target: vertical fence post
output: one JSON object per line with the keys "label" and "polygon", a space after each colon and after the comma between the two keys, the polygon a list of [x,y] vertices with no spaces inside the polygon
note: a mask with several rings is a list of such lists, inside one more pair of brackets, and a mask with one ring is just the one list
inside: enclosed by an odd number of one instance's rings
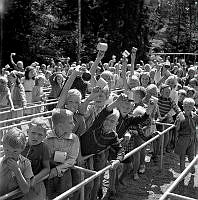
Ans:
{"label": "vertical fence post", "polygon": [[[163,168],[163,158],[164,144],[164,133],[161,137],[161,150],[160,163],[160,170],[164,169]],[[164,129],[164,125],[161,126],[163,126],[162,131],[163,133]]]}
{"label": "vertical fence post", "polygon": [[[84,200],[84,186],[82,186],[80,192],[80,200]],[[79,172],[81,173],[81,182],[85,180],[84,179],[85,176],[83,171]]]}

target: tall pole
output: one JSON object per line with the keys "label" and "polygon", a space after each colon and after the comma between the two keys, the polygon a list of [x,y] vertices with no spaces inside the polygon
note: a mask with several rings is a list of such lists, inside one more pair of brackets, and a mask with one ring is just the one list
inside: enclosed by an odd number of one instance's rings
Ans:
{"label": "tall pole", "polygon": [[80,61],[81,57],[81,45],[82,41],[80,40],[82,40],[81,35],[81,0],[78,0],[78,61]]}
{"label": "tall pole", "polygon": [[0,0],[0,71],[2,68],[2,58],[3,52],[2,54],[3,48],[3,20],[4,6],[4,0]]}

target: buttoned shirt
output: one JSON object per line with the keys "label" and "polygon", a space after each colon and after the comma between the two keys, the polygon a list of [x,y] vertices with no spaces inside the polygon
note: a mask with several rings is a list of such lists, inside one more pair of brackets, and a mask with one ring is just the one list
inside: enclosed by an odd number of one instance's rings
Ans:
{"label": "buttoned shirt", "polygon": [[73,166],[76,162],[77,157],[78,157],[80,145],[79,140],[77,135],[73,133],[67,133],[60,137],[57,136],[54,131],[51,131],[45,142],[48,146],[50,153],[50,158],[53,162],[54,158],[54,155],[56,151],[66,152],[67,154],[67,156],[64,163],[56,163],[57,165],[56,167],[59,173],[64,173],[68,168]]}

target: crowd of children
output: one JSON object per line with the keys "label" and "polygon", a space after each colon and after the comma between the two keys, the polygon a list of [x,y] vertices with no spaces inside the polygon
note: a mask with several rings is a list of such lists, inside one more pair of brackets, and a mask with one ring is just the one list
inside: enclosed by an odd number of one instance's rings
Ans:
{"label": "crowd of children", "polygon": [[[1,131],[1,140],[2,150],[0,160],[0,196],[19,188],[22,192],[14,199],[50,200],[81,182],[80,170],[73,168],[74,165],[92,170],[99,171],[111,163],[111,169],[109,173],[109,188],[105,194],[105,198],[114,199],[117,191],[116,185],[126,185],[125,179],[129,174],[133,180],[141,179],[141,175],[146,169],[145,160],[146,152],[145,148],[125,160],[124,155],[145,142],[163,130],[162,125],[156,125],[156,121],[176,125],[174,129],[165,134],[164,143],[164,153],[175,153],[179,155],[181,173],[185,168],[185,155],[191,162],[197,152],[198,132],[197,100],[198,94],[198,65],[187,65],[184,60],[171,63],[168,56],[164,61],[160,56],[151,57],[149,63],[135,64],[137,49],[133,47],[130,56],[131,63],[128,65],[129,55],[123,54],[120,60],[116,62],[116,55],[107,63],[101,63],[106,51],[99,50],[95,62],[91,61],[87,64],[73,62],[70,66],[70,59],[55,63],[53,58],[48,66],[35,62],[24,68],[22,60],[15,63],[13,58],[15,54],[11,54],[11,66],[7,65],[1,70],[0,81],[0,110],[9,107],[13,111],[17,108],[24,108],[21,112],[11,116],[0,112],[0,122],[10,118],[23,116],[28,103],[45,102],[49,99],[58,99],[58,104],[47,106],[47,110],[53,110],[50,122],[43,117],[33,118],[26,133],[19,127]],[[104,196],[102,186],[104,174],[85,185],[85,200],[95,200],[100,199]],[[157,163],[161,144],[160,138],[151,143],[150,150],[152,161]],[[80,190],[64,199],[80,200]],[[50,87],[50,93],[47,97],[43,87]],[[122,166],[121,173],[117,171],[117,166]],[[1,123],[0,126],[6,126],[6,123]],[[85,177],[91,176],[87,173]]]}

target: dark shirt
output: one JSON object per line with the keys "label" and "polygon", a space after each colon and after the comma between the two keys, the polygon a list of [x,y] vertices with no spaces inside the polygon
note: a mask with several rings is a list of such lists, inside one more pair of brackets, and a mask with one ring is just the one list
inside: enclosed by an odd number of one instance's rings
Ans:
{"label": "dark shirt", "polygon": [[120,139],[123,138],[124,135],[129,128],[130,126],[137,125],[141,123],[143,127],[144,126],[147,126],[150,122],[151,121],[148,114],[146,112],[144,115],[140,116],[135,116],[137,117],[127,115],[123,118],[120,114],[120,117],[118,121],[118,124],[116,128],[116,133],[117,131],[118,136]]}
{"label": "dark shirt", "polygon": [[92,125],[80,138],[81,148],[81,152],[82,156],[86,156],[88,155],[100,153],[102,151],[106,149],[110,146],[113,151],[117,154],[117,158],[116,159],[122,160],[124,156],[124,148],[122,148],[120,141],[116,132],[112,131],[108,133],[104,133],[103,128],[103,122],[105,121],[106,117],[112,113],[112,111],[108,111],[105,107],[98,115],[94,121]]}
{"label": "dark shirt", "polygon": [[43,164],[42,166],[43,161],[45,161],[49,160],[49,150],[46,144],[42,142],[43,143],[39,143],[41,144],[30,146],[28,143],[22,154],[23,156],[27,158],[31,161],[32,170],[34,174],[35,175],[39,173],[43,168]]}

